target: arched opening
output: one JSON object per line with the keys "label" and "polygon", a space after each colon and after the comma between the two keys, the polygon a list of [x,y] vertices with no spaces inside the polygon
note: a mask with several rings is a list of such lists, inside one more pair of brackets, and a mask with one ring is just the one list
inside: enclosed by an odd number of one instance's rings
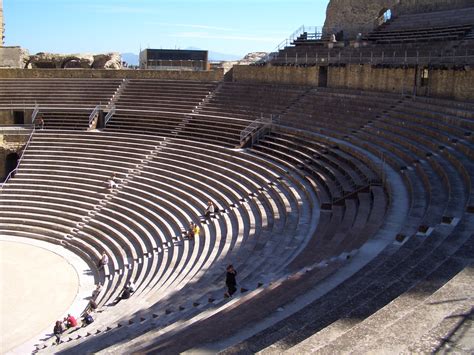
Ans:
{"label": "arched opening", "polygon": [[7,154],[5,162],[5,174],[3,178],[2,177],[2,181],[5,181],[6,177],[15,169],[18,163],[19,156],[18,155],[16,152],[11,153]]}

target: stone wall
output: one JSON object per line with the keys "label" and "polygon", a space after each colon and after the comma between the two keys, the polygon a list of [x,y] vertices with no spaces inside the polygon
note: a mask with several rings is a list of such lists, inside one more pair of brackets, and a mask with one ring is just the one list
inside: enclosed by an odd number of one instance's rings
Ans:
{"label": "stone wall", "polygon": [[11,110],[0,110],[0,125],[10,125],[14,123],[13,115],[13,111]]}
{"label": "stone wall", "polygon": [[318,85],[318,73],[319,67],[296,67],[274,66],[255,66],[237,65],[233,67],[233,82],[248,82],[271,83],[302,85],[307,85],[314,86]]}
{"label": "stone wall", "polygon": [[474,6],[473,0],[366,0],[331,0],[327,7],[325,24],[322,32],[326,34],[336,33],[343,29],[345,39],[354,39],[359,32],[369,32],[377,26],[377,18],[382,15],[385,9],[391,9],[394,16],[397,15],[453,9]]}
{"label": "stone wall", "polygon": [[[410,95],[416,93],[421,96],[425,95],[433,97],[447,98],[464,101],[474,101],[474,70],[437,70],[431,69],[427,86],[421,87],[420,75],[422,68],[379,68],[368,65],[352,65],[328,67],[328,76],[327,87],[332,88],[352,89],[404,94]],[[317,86],[319,79],[319,67],[275,67],[267,66],[263,67],[255,66],[235,66],[233,72],[233,82],[254,82],[278,84],[287,84]]]}
{"label": "stone wall", "polygon": [[430,70],[429,75],[429,83],[427,95],[435,97],[454,99],[464,101],[474,101],[474,70],[459,70],[455,71],[451,70]]}
{"label": "stone wall", "polygon": [[220,81],[223,77],[223,70],[205,71],[197,71],[193,72],[187,71],[165,71],[143,70],[101,70],[79,69],[56,70],[56,69],[0,69],[0,78],[111,78],[146,79],[181,80],[210,81]]}
{"label": "stone wall", "polygon": [[400,15],[405,14],[417,13],[437,11],[453,9],[469,7],[474,5],[473,0],[400,0],[400,4],[396,5],[396,13]]}
{"label": "stone wall", "polygon": [[354,39],[359,32],[363,33],[371,31],[375,26],[377,18],[383,14],[383,10],[393,8],[400,0],[372,0],[368,1],[362,0],[331,0],[327,7],[325,24],[322,32],[326,34],[336,33],[343,29],[345,39]]}
{"label": "stone wall", "polygon": [[19,156],[27,141],[28,141],[29,135],[25,134],[17,135],[8,134],[10,135],[3,135],[0,131],[0,182],[6,177],[6,160],[7,156],[11,153],[17,153]]}
{"label": "stone wall", "polygon": [[405,93],[409,94],[413,93],[415,75],[416,71],[414,68],[403,69],[401,68],[376,68],[369,65],[348,65],[343,67],[329,67],[328,74],[328,87],[337,88],[360,89],[360,90],[377,91],[396,93]]}
{"label": "stone wall", "polygon": [[0,47],[0,69],[7,68],[24,68],[25,64],[27,61],[29,56],[27,51],[19,47]]}

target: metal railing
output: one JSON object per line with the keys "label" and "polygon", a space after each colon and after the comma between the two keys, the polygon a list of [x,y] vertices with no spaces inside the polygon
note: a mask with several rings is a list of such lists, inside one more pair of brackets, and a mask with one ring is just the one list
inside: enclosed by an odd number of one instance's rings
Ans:
{"label": "metal railing", "polygon": [[259,60],[260,63],[265,63],[275,58],[280,50],[293,44],[295,40],[306,32],[308,34],[305,36],[309,36],[313,39],[320,39],[322,35],[322,31],[323,27],[321,26],[308,26],[302,25],[290,35],[290,36],[279,43],[272,52],[268,53],[266,56]]}
{"label": "metal railing", "polygon": [[253,138],[252,139],[252,145],[256,143],[261,137],[272,123],[273,121],[273,116],[268,116],[266,117],[262,115],[262,116],[251,123],[245,128],[240,132],[240,144],[242,145],[248,141],[249,137]]}
{"label": "metal railing", "polygon": [[150,59],[145,63],[141,63],[141,69],[159,70],[194,71],[204,71],[208,69],[208,61],[200,60],[154,60]]}
{"label": "metal railing", "polygon": [[385,64],[424,65],[470,65],[474,64],[474,52],[470,54],[467,50],[463,53],[455,52],[451,55],[438,55],[435,53],[423,53],[422,55],[418,52],[414,55],[409,55],[406,51],[401,53],[396,51],[384,52],[371,52],[356,50],[345,50],[334,53],[328,52],[323,54],[318,52],[314,53],[309,52],[297,53],[293,56],[290,56],[286,53],[284,57],[272,59],[272,65],[309,65],[314,64],[318,65],[333,64],[370,64],[374,65]]}
{"label": "metal railing", "polygon": [[34,123],[39,112],[39,106],[36,102],[35,105],[32,115],[31,122]]}
{"label": "metal railing", "polygon": [[93,110],[89,116],[89,126],[90,128],[92,124],[97,115],[101,108],[101,106],[99,103]]}
{"label": "metal railing", "polygon": [[114,104],[110,109],[106,116],[105,115],[104,122],[104,126],[106,126],[109,120],[112,118],[116,111],[116,107]]}
{"label": "metal railing", "polygon": [[21,162],[24,156],[24,154],[28,147],[32,139],[35,132],[35,127],[33,124],[32,128],[32,132],[31,132],[27,142],[24,147],[21,154],[16,166],[7,176],[3,182],[3,183],[0,184],[0,191],[2,191],[5,185],[10,179],[10,178],[14,176],[14,175],[18,170]]}

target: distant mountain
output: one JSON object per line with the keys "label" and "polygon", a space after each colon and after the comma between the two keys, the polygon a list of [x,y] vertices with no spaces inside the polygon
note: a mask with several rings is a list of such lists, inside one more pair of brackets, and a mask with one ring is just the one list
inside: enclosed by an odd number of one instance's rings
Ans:
{"label": "distant mountain", "polygon": [[[208,57],[210,61],[229,61],[238,60],[242,58],[242,56],[231,54],[220,53],[220,52],[209,51],[208,53]],[[188,47],[187,50],[201,50],[200,48],[192,47]]]}
{"label": "distant mountain", "polygon": [[126,62],[130,65],[138,65],[139,63],[139,56],[138,54],[130,53],[123,53],[121,54],[122,58],[122,61]]}

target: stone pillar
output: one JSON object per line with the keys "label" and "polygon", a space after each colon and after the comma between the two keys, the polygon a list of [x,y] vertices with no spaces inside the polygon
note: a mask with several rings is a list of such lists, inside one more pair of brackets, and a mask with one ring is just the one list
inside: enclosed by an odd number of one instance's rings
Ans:
{"label": "stone pillar", "polygon": [[1,48],[4,44],[4,26],[3,9],[3,0],[0,0],[0,46]]}

